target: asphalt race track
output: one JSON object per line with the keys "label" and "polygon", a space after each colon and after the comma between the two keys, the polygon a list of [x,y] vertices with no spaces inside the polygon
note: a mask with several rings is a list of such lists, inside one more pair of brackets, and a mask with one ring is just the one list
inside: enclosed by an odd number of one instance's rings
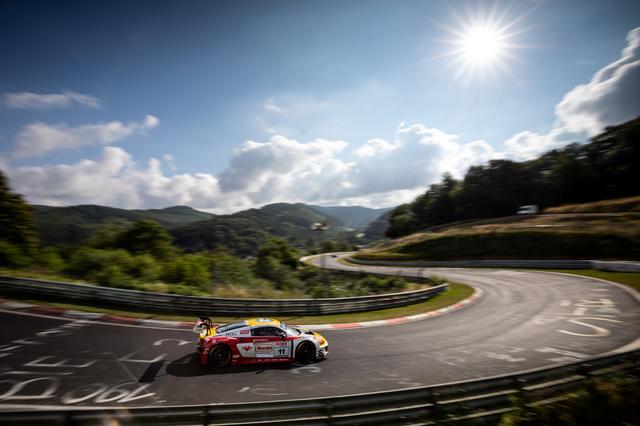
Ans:
{"label": "asphalt race track", "polygon": [[[461,310],[439,317],[397,325],[323,332],[330,344],[330,359],[316,364],[237,367],[219,370],[199,366],[194,355],[195,335],[188,331],[102,324],[0,311],[0,409],[46,406],[150,406],[279,400],[351,394],[413,387],[486,377],[575,361],[637,343],[640,333],[640,305],[634,296],[618,285],[583,277],[538,272],[478,269],[452,269],[422,270],[403,268],[402,274],[437,274],[484,290],[483,298]],[[358,267],[364,269],[398,273],[400,268]],[[325,261],[328,266],[345,268],[328,256]]]}

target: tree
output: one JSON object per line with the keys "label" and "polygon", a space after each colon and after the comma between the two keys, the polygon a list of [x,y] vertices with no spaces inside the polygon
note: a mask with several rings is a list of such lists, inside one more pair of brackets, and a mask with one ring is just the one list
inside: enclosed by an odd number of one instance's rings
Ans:
{"label": "tree", "polygon": [[30,258],[34,256],[38,248],[38,240],[35,226],[30,206],[24,201],[21,195],[11,192],[8,181],[4,174],[0,170],[0,241],[7,250],[0,250],[0,263],[8,264],[12,264],[11,257],[15,260],[19,258]]}
{"label": "tree", "polygon": [[297,254],[294,249],[288,246],[285,240],[278,238],[273,238],[264,243],[257,252],[255,270],[257,276],[266,279],[275,283],[276,289],[281,290],[289,287],[293,280],[292,271],[297,268]]}
{"label": "tree", "polygon": [[391,213],[389,220],[390,225],[385,232],[385,237],[394,238],[411,233],[415,230],[415,222],[411,210],[411,204],[404,204],[395,208]]}

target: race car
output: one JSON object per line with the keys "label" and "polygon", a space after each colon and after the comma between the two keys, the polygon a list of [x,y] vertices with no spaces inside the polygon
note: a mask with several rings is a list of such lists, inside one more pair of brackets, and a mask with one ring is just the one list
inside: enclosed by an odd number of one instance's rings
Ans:
{"label": "race car", "polygon": [[209,317],[201,317],[196,322],[193,328],[194,332],[199,334],[196,350],[199,355],[200,364],[221,367],[229,365],[270,363],[279,362],[291,362],[296,361],[305,363],[328,358],[328,343],[323,336],[317,333],[290,326],[281,321],[268,318],[251,319],[229,324],[214,327]]}

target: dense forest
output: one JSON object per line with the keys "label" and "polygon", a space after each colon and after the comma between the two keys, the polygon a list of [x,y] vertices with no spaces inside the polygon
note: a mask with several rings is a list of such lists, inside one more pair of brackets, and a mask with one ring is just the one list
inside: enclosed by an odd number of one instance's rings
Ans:
{"label": "dense forest", "polygon": [[441,182],[431,185],[428,190],[411,203],[400,205],[391,212],[386,236],[393,238],[405,235],[433,226],[462,220],[513,215],[519,206],[536,204],[542,208],[571,203],[576,203],[635,195],[640,194],[640,117],[621,125],[610,127],[586,144],[572,144],[560,149],[550,151],[536,159],[524,162],[517,162],[506,160],[492,160],[488,164],[471,167],[460,181],[446,173]]}
{"label": "dense forest", "polygon": [[[240,256],[253,256],[262,244],[273,237],[284,238],[291,246],[319,251],[321,240],[330,240],[352,249],[354,245],[374,241],[370,238],[362,238],[360,229],[386,209],[379,210],[360,207],[323,207],[300,204],[278,203],[226,215],[217,215],[198,211],[186,206],[177,206],[161,209],[139,210],[129,210],[93,205],[83,205],[66,207],[32,206],[38,237],[43,245],[54,246],[72,246],[85,244],[104,224],[124,224],[142,220],[154,220],[167,229],[173,238],[174,244],[187,251],[211,250],[223,244],[230,253]],[[329,230],[321,235],[311,229],[311,225],[318,222],[329,224]],[[383,231],[370,235],[376,239],[383,238]]]}

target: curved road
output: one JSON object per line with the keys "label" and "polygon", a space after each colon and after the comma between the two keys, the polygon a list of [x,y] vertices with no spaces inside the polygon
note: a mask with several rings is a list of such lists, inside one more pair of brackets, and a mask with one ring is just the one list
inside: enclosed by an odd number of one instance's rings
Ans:
{"label": "curved road", "polygon": [[[357,267],[353,269],[411,275],[436,273],[450,280],[467,283],[484,291],[484,296],[475,303],[459,311],[439,317],[397,325],[323,332],[330,342],[330,356],[327,361],[310,365],[281,365],[231,368],[221,371],[199,366],[193,354],[195,335],[187,331],[104,324],[0,311],[0,409],[46,406],[153,406],[293,399],[379,391],[486,377],[575,361],[637,343],[640,336],[640,305],[635,296],[619,286],[595,279],[551,273],[484,269],[437,269]],[[327,255],[325,262],[329,267],[348,268]]]}

